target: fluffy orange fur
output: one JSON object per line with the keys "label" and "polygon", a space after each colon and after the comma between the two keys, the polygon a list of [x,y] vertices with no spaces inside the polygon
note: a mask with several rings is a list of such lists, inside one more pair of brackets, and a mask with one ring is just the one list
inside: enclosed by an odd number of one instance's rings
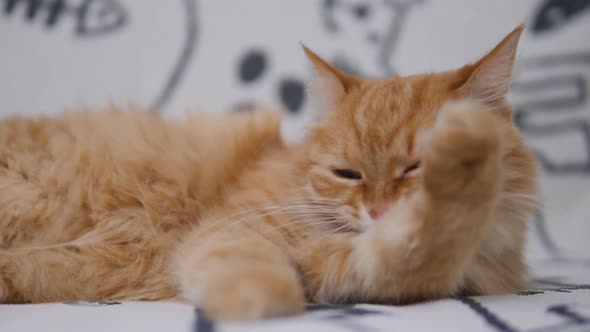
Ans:
{"label": "fluffy orange fur", "polygon": [[460,294],[487,294],[518,291],[524,284],[526,269],[522,254],[526,222],[535,204],[535,164],[511,120],[511,110],[505,102],[521,26],[479,61],[453,71],[369,81],[342,73],[305,48],[318,73],[312,92],[322,100],[323,114],[302,143],[288,147],[281,142],[279,113],[261,111],[228,115],[199,114],[178,123],[137,111],[73,112],[54,118],[29,119],[14,117],[0,122],[0,302],[40,302],[74,300],[144,300],[185,299],[201,306],[206,313],[219,318],[255,318],[299,312],[306,301],[403,303]]}

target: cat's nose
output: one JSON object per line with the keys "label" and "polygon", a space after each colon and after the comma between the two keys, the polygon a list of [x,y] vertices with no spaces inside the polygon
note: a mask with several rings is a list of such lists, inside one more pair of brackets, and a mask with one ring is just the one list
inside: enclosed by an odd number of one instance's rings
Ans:
{"label": "cat's nose", "polygon": [[381,217],[387,210],[387,206],[383,204],[379,205],[377,205],[372,208],[369,210],[369,214],[371,217],[371,218],[375,220]]}

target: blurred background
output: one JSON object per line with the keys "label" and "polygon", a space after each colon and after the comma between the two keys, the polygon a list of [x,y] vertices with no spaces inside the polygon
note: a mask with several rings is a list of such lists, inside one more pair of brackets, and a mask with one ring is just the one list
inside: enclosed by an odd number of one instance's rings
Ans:
{"label": "blurred background", "polygon": [[516,109],[515,120],[538,157],[544,206],[532,220],[528,253],[532,259],[590,264],[590,255],[586,241],[590,240],[590,104],[588,100],[590,72],[590,0],[445,0],[247,0],[0,0],[0,115],[19,114],[33,115],[51,114],[82,107],[101,108],[113,103],[123,105],[134,103],[166,116],[181,118],[186,111],[229,111],[246,110],[256,105],[267,105],[286,113],[286,136],[296,136],[313,113],[305,92],[305,83],[312,73],[299,45],[301,41],[344,71],[368,77],[381,77],[450,69],[474,60],[489,50],[517,25],[526,21],[527,25],[520,46],[510,99]]}

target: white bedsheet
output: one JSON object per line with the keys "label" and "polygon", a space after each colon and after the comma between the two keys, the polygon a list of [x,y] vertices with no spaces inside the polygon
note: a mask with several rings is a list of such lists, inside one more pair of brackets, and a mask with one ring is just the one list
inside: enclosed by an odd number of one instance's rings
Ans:
{"label": "white bedsheet", "polygon": [[287,332],[316,331],[326,332],[423,331],[483,331],[502,332],[525,331],[590,331],[590,261],[572,260],[567,262],[554,260],[534,263],[535,282],[528,291],[512,295],[457,298],[404,306],[387,306],[366,304],[338,306],[311,305],[303,315],[254,322],[215,322],[206,318],[190,305],[171,303],[128,302],[124,303],[63,303],[32,305],[0,305],[0,331],[13,332],[74,332],[131,331],[154,332],[166,331],[217,332],[233,331],[240,332],[250,331],[254,332],[277,331]]}

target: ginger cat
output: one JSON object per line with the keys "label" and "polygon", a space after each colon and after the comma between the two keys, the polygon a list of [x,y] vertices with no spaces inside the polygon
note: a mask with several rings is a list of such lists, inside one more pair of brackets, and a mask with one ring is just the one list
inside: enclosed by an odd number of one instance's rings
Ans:
{"label": "ginger cat", "polygon": [[527,270],[522,254],[527,219],[532,212],[536,196],[534,160],[511,122],[511,110],[505,102],[521,28],[517,28],[480,60],[453,71],[372,81],[345,75],[305,48],[318,73],[312,92],[322,101],[323,118],[317,121],[302,144],[287,146],[280,141],[280,115],[263,111],[228,115],[200,114],[178,123],[136,111],[79,112],[41,119],[8,118],[0,123],[0,303],[20,303],[77,300],[145,300],[186,299],[202,307],[207,314],[219,318],[257,318],[301,312],[305,302],[361,302],[398,303],[466,294],[510,293],[522,288]]}

